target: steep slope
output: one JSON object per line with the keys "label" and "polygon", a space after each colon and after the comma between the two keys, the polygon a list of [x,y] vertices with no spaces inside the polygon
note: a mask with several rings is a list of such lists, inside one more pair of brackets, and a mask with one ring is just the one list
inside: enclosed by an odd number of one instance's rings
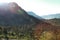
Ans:
{"label": "steep slope", "polygon": [[[28,14],[25,10],[22,9],[20,6],[17,5],[16,3],[13,2],[11,3],[2,4],[2,5],[0,5],[0,28],[2,32],[1,32],[2,34],[5,35],[5,36],[8,35],[9,36],[9,39],[11,35],[14,37],[13,35],[15,35],[16,38],[18,37],[21,38],[20,36],[22,36],[22,39],[23,39],[23,37],[30,35],[29,38],[30,38],[32,31],[33,28],[35,28],[35,26],[37,23],[42,22],[44,21],[33,16]],[[5,38],[5,37],[2,37]],[[14,34],[12,35],[12,34]],[[16,36],[17,35],[17,37]],[[11,34],[11,35],[10,34]],[[32,38],[31,39],[32,39]]]}
{"label": "steep slope", "polygon": [[[13,2],[14,3],[3,4],[2,7],[0,5],[0,25],[14,25],[27,24],[35,23],[39,21],[41,21],[36,18],[32,16],[27,14],[27,12],[26,12],[20,7],[15,3]],[[5,7],[4,8],[4,6],[5,6]]]}

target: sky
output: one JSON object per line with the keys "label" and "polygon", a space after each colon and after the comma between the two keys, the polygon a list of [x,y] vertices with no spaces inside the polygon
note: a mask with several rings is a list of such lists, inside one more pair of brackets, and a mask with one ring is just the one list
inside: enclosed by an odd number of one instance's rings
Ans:
{"label": "sky", "polygon": [[35,13],[40,16],[52,14],[55,14],[60,13],[60,0],[1,0],[0,3],[8,2],[6,3],[11,2],[15,2],[25,10],[27,11],[31,11]]}

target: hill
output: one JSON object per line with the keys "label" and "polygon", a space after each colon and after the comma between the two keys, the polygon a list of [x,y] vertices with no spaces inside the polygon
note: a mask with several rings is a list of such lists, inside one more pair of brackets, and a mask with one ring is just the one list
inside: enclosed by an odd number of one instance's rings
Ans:
{"label": "hill", "polygon": [[0,25],[5,25],[9,26],[10,24],[10,26],[23,24],[30,24],[33,23],[31,24],[36,23],[39,21],[41,21],[36,18],[28,14],[27,13],[27,12],[23,10],[20,6],[17,5],[19,4],[17,4],[13,2],[13,3],[4,4],[1,6],[0,7]]}
{"label": "hill", "polygon": [[48,20],[44,21],[46,22],[42,22],[38,23],[35,27],[35,31],[34,29],[33,34],[35,38],[35,39],[40,40],[60,40],[60,19],[52,19]]}
{"label": "hill", "polygon": [[[5,39],[5,40],[16,39],[16,40],[56,40],[56,39],[59,40],[60,39],[60,26],[53,25],[52,23],[49,22],[51,20],[47,20],[42,18],[34,13],[32,12],[27,12],[19,6],[18,4],[15,3],[16,2],[6,3],[6,4],[2,4],[2,5],[0,5],[0,38],[2,40],[2,39]],[[56,19],[54,19],[56,21]],[[58,20],[57,21],[58,21]],[[57,22],[58,23],[58,22]],[[58,36],[59,35],[59,36]],[[57,36],[57,37],[56,37]]]}
{"label": "hill", "polygon": [[[19,38],[20,39],[23,40],[23,38],[28,40],[32,40],[32,36],[31,36],[32,34],[31,35],[33,29],[32,28],[35,28],[35,25],[40,22],[43,22],[43,20],[42,19],[39,19],[31,15],[30,15],[23,9],[18,4],[15,3],[16,2],[6,3],[6,4],[2,4],[2,5],[0,5],[0,38],[7,38],[7,40],[8,40],[8,37],[10,39],[12,38],[12,39],[16,39]],[[28,38],[28,37],[30,37]],[[29,39],[29,38],[31,38]],[[2,35],[2,36],[1,36]]]}
{"label": "hill", "polygon": [[60,26],[60,18],[53,18],[55,19],[51,19],[47,20],[48,22],[54,25],[59,26]]}

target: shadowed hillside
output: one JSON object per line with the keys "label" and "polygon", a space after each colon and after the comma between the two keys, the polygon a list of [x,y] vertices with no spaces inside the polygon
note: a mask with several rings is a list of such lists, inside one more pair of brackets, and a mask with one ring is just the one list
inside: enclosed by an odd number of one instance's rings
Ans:
{"label": "shadowed hillside", "polygon": [[60,18],[55,18],[47,20],[48,22],[56,26],[60,26]]}
{"label": "shadowed hillside", "polygon": [[[5,25],[9,26],[10,25],[11,26],[23,24],[21,25],[26,24],[28,24],[26,25],[33,23],[31,24],[35,23],[33,22],[38,23],[38,21],[41,21],[36,18],[30,15],[28,15],[26,11],[25,11],[15,3],[13,1],[12,3],[4,4],[3,3],[2,8],[0,4],[0,25]],[[7,7],[4,7],[5,6]]]}
{"label": "shadowed hillside", "polygon": [[60,40],[60,26],[56,26],[51,24],[52,23],[46,22],[41,22],[43,23],[38,23],[35,27],[35,31],[34,29],[33,33],[35,40]]}
{"label": "shadowed hillside", "polygon": [[39,20],[41,22],[44,20],[40,19],[39,19],[35,17],[30,15],[24,10],[19,6],[17,6],[19,5],[13,2],[9,3],[8,3],[0,5],[0,38],[4,38],[2,39],[6,38],[6,40],[11,39],[17,39],[24,40],[22,39],[27,40],[33,40],[32,35],[32,31],[33,33],[32,27],[33,29],[38,22],[39,24]]}

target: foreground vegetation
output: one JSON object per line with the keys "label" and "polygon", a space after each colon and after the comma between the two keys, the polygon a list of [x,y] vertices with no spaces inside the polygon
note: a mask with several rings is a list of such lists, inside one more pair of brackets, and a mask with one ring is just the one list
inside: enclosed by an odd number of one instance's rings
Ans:
{"label": "foreground vegetation", "polygon": [[[60,40],[60,26],[55,26],[54,27],[50,25],[47,24],[47,25],[46,24],[37,24],[40,25],[40,26],[37,26],[38,29],[36,31],[34,27],[28,25],[28,26],[27,25],[19,25],[19,26],[2,26],[2,25],[0,25],[0,40],[4,40],[5,39],[5,40]],[[45,28],[41,28],[41,26]],[[49,27],[46,27],[46,26],[49,26]],[[52,28],[51,30],[50,28]],[[45,26],[44,25],[45,25]],[[40,27],[40,28],[39,28]],[[39,30],[38,30],[39,29]],[[35,31],[35,32],[34,32]]]}

